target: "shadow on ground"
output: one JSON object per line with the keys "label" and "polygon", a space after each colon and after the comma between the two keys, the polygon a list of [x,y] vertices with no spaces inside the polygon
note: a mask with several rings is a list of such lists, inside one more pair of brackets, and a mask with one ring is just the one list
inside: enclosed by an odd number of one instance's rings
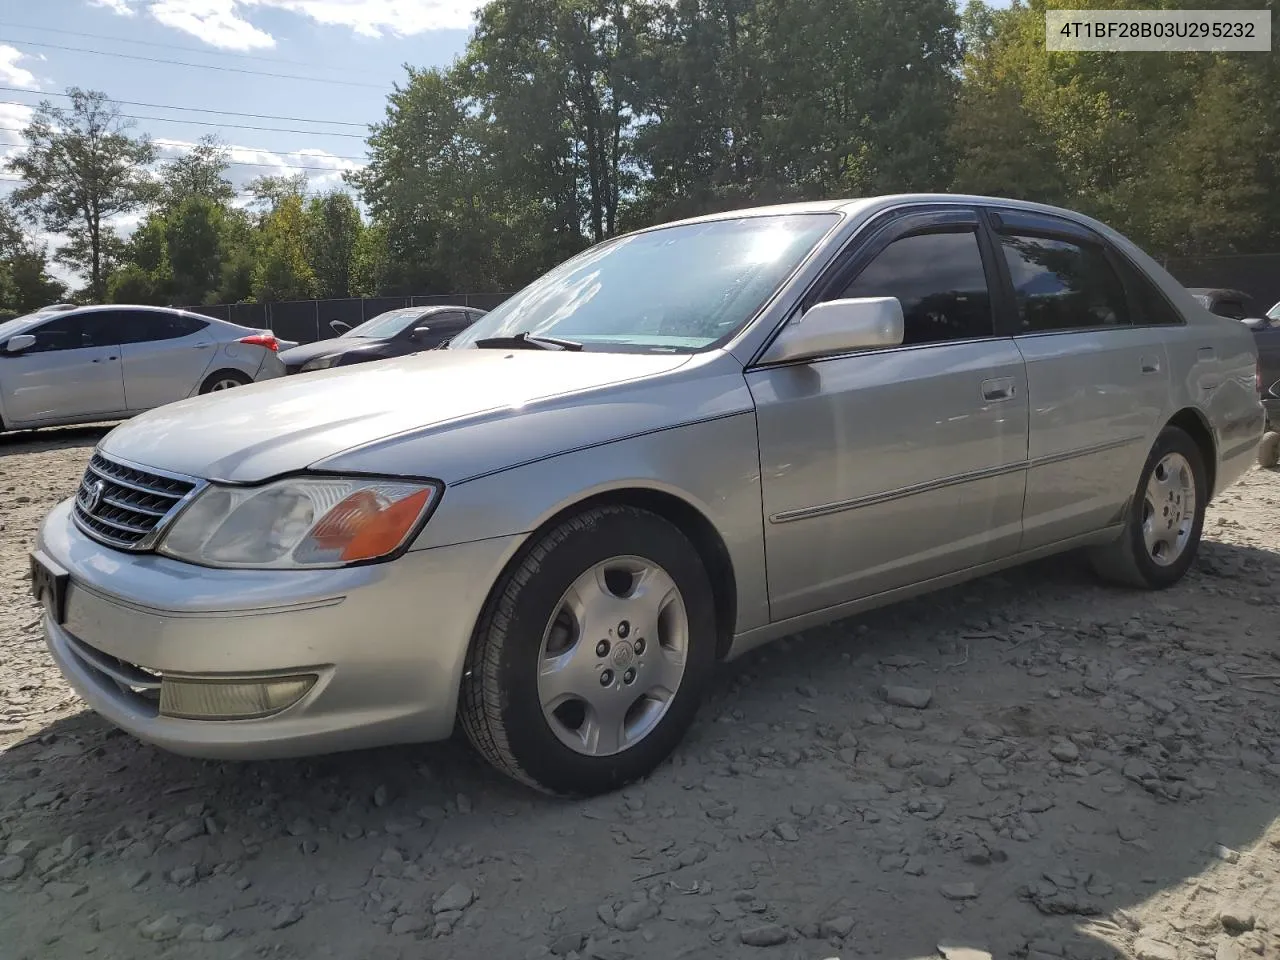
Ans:
{"label": "shadow on ground", "polygon": [[[595,957],[901,958],[933,955],[939,941],[974,942],[1001,956],[1104,958],[1132,955],[1134,937],[1156,942],[1169,958],[1213,955],[1223,937],[1216,905],[1240,880],[1213,877],[1262,863],[1251,853],[1280,813],[1277,683],[1275,582],[1280,554],[1210,542],[1186,583],[1159,595],[1100,588],[1076,557],[1048,561],[783,641],[728,666],[685,745],[651,780],[619,794],[582,802],[543,799],[489,771],[460,743],[394,748],[289,762],[219,763],[182,759],[138,743],[85,712],[57,722],[0,755],[0,838],[42,849],[19,879],[0,887],[0,939],[7,957],[195,957]],[[889,683],[934,691],[924,711],[886,705],[879,689]],[[461,911],[440,910],[439,896],[457,883],[465,889]]]}

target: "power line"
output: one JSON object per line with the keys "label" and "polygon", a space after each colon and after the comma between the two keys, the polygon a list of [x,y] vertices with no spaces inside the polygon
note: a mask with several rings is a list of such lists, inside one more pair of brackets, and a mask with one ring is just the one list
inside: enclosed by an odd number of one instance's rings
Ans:
{"label": "power line", "polygon": [[[357,122],[274,115],[265,115],[253,113],[219,110],[208,108],[195,108],[163,104],[117,100],[113,99],[113,103],[122,105],[176,111],[214,114],[238,117],[324,124],[367,128],[370,124]],[[71,94],[38,91],[20,87],[0,86],[0,92],[21,93],[43,97],[52,96],[69,99]],[[21,104],[27,106],[31,104]]]}
{"label": "power line", "polygon": [[[277,164],[230,160],[225,162],[228,166],[243,167],[256,167],[272,169],[307,170],[320,171],[330,173],[341,173],[348,172],[353,168],[341,167],[329,167],[302,165],[286,161]],[[298,152],[272,151],[263,149],[262,152],[285,156],[298,156],[315,158],[315,156]],[[366,158],[327,155],[336,160],[346,160],[359,163],[364,162]],[[0,140],[0,146],[19,147],[26,146],[26,144]],[[0,130],[15,132],[21,129],[0,126]],[[175,142],[174,146],[186,146]]]}
{"label": "power line", "polygon": [[[317,155],[313,152],[303,151],[283,151],[264,148],[237,145],[226,147],[230,150],[238,150],[262,152],[282,156],[294,156],[315,159]],[[153,142],[165,147],[189,148],[193,146],[187,142],[163,139],[157,139]],[[340,160],[348,160],[362,163],[367,162],[368,158],[345,155],[336,155],[325,153],[325,157]],[[28,143],[0,140],[0,146],[6,146],[25,147]],[[21,128],[0,126],[0,131],[21,132]],[[240,163],[243,161],[227,160],[226,163]]]}
{"label": "power line", "polygon": [[[137,115],[121,113],[121,117],[130,119],[206,126],[222,128],[251,130],[359,139],[364,140],[365,136],[360,134],[289,128],[270,127],[230,123]],[[31,106],[20,101],[0,100],[0,104],[26,106]]]}
{"label": "power line", "polygon": [[0,42],[23,44],[57,50],[121,58],[154,63],[183,66],[281,79],[301,80],[310,82],[384,90],[388,89],[385,84],[364,83],[291,74],[286,74],[217,65],[196,63],[110,51],[105,51],[26,40],[15,40],[11,38],[0,38]]}
{"label": "power line", "polygon": [[345,67],[333,67],[296,60],[259,56],[222,50],[217,50],[134,39],[115,35],[90,33],[4,21],[0,21],[0,27],[6,27],[116,42],[216,56],[226,56],[268,63],[283,64],[332,70],[342,70],[349,73],[357,73],[369,76],[376,76],[375,72],[364,70],[352,70]]}

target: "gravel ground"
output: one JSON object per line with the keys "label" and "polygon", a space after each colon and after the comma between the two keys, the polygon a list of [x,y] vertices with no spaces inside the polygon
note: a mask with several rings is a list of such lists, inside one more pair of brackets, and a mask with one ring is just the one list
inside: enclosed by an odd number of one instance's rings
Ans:
{"label": "gravel ground", "polygon": [[100,430],[77,429],[0,438],[0,959],[25,958],[415,958],[696,958],[963,957],[1096,958],[1280,957],[1280,650],[1275,583],[1280,571],[1280,473],[1254,471],[1211,508],[1201,560],[1183,585],[1157,596],[1100,588],[1076,558],[1058,559],[784,641],[730,666],[676,758],[640,786],[588,802],[562,803],[536,796],[490,772],[457,743],[382,750],[303,761],[233,764],[185,760],[140,744],[86,712],[47,657],[28,590],[26,552],[40,517],[73,488]]}

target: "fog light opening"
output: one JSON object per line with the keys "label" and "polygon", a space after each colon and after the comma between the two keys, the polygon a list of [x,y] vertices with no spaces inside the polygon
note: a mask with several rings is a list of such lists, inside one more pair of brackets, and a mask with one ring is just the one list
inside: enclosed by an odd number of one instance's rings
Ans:
{"label": "fog light opening", "polygon": [[204,680],[164,677],[161,684],[159,712],[162,716],[179,719],[212,720],[237,720],[263,718],[280,712],[298,702],[314,685],[319,677],[313,675],[256,680]]}

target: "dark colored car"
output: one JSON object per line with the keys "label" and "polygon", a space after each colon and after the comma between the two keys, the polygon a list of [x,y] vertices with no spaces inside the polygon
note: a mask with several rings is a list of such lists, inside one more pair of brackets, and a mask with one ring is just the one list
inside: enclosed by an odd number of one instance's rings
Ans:
{"label": "dark colored car", "polygon": [[1194,296],[1212,313],[1233,319],[1242,320],[1248,318],[1252,297],[1247,293],[1237,290],[1225,288],[1188,288],[1188,292]]}
{"label": "dark colored car", "polygon": [[295,347],[281,353],[279,358],[285,363],[287,375],[406,355],[438,347],[474,323],[486,311],[460,306],[434,306],[401,308],[382,313],[353,328],[347,328],[339,321],[332,321],[331,326],[340,336]]}
{"label": "dark colored car", "polygon": [[1257,383],[1267,415],[1267,432],[1259,446],[1258,463],[1265,467],[1275,467],[1280,459],[1280,393],[1280,302],[1264,316],[1253,315],[1253,297],[1242,291],[1224,288],[1187,288],[1189,292],[1214,314],[1241,321],[1253,331],[1259,354],[1257,373]]}
{"label": "dark colored car", "polygon": [[1247,319],[1242,321],[1253,330],[1259,353],[1258,372],[1258,385],[1267,414],[1267,430],[1259,449],[1258,463],[1266,467],[1275,467],[1280,460],[1280,303],[1276,303],[1264,317]]}

